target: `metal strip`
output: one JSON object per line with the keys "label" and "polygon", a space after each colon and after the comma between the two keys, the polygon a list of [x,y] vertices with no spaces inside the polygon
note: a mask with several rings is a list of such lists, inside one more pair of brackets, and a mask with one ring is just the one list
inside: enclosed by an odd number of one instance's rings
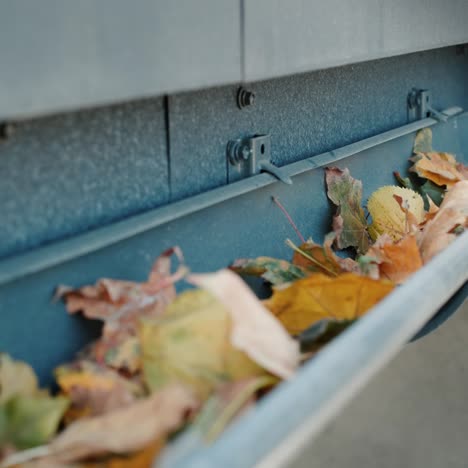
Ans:
{"label": "metal strip", "polygon": [[177,467],[219,468],[241,468],[252,465],[261,468],[282,466],[296,454],[305,444],[310,442],[339,411],[399,350],[468,279],[468,265],[465,258],[468,247],[468,232],[464,232],[456,241],[381,302],[357,323],[334,340],[315,358],[305,365],[294,379],[281,385],[273,392],[264,398],[257,406],[231,426],[215,444],[195,454]]}
{"label": "metal strip", "polygon": [[[277,182],[277,178],[265,173],[256,176],[159,208],[65,240],[61,241],[0,261],[0,285],[92,252],[113,244],[174,220],[217,204]],[[437,120],[428,118],[383,133],[333,151],[328,152],[279,168],[286,178],[319,168],[354,155],[365,150],[414,132],[420,129],[438,124]],[[463,111],[460,107],[452,107],[443,112],[449,116],[454,116]]]}

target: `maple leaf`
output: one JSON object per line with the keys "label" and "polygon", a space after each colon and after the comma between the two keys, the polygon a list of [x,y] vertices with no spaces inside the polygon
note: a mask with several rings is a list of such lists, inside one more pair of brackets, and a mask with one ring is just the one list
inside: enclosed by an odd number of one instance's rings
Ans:
{"label": "maple leaf", "polygon": [[[174,247],[164,252],[154,263],[147,282],[141,283],[109,279],[100,279],[95,286],[85,286],[76,290],[71,288],[62,286],[58,288],[56,295],[65,299],[68,312],[72,314],[82,312],[87,318],[103,320],[104,324],[101,338],[91,349],[91,353],[98,362],[117,368],[122,368],[131,372],[136,372],[140,364],[140,353],[136,338],[138,322],[143,317],[157,317],[163,314],[168,304],[172,302],[176,295],[174,283],[184,277],[188,271],[183,264],[183,257],[179,247]],[[175,273],[171,275],[171,262],[170,258],[174,253],[180,261],[180,265]]]}
{"label": "maple leaf", "polygon": [[295,282],[287,287],[274,288],[273,296],[264,302],[265,306],[275,315],[292,335],[297,335],[320,320],[325,319],[348,320],[358,318],[384,297],[393,289],[393,285],[388,281],[376,280],[351,273],[345,273],[335,278],[331,278],[320,273],[315,273],[309,277]]}
{"label": "maple leaf", "polygon": [[431,258],[450,244],[457,236],[461,232],[468,227],[468,181],[460,181],[447,191],[444,200],[438,210],[433,209],[428,218],[418,239],[418,244],[421,252],[423,263],[427,263]]}
{"label": "maple leaf", "polygon": [[375,240],[382,234],[386,234],[390,236],[395,240],[402,238],[411,229],[414,224],[418,224],[424,220],[425,213],[424,208],[424,202],[421,196],[413,190],[396,186],[384,186],[375,191],[369,198],[368,203],[368,210],[372,217],[372,223],[369,229],[370,236]]}
{"label": "maple leaf", "polygon": [[269,257],[259,257],[255,259],[237,259],[229,268],[239,274],[243,275],[260,276],[271,284],[276,285],[287,283],[306,276],[308,274],[297,264],[293,264],[285,260],[282,260]]}
{"label": "maple leaf", "polygon": [[329,198],[338,208],[333,220],[333,229],[337,234],[336,243],[337,247],[341,249],[349,247],[354,247],[358,253],[363,253],[368,250],[369,242],[369,238],[367,230],[367,224],[364,212],[361,206],[362,194],[362,185],[361,181],[352,178],[348,169],[342,170],[336,167],[325,169],[326,176],[327,192]]}
{"label": "maple leaf", "polygon": [[406,235],[396,243],[390,236],[385,234],[378,238],[375,244],[371,246],[366,256],[373,258],[378,266],[380,278],[385,278],[396,284],[401,284],[413,273],[422,267],[422,260],[415,235]]}

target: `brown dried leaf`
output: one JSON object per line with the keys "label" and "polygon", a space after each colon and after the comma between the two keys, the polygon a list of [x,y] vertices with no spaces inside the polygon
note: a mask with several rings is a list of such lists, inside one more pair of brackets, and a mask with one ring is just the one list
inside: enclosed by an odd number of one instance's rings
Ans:
{"label": "brown dried leaf", "polygon": [[381,235],[365,256],[373,257],[378,265],[380,277],[388,279],[396,284],[401,284],[413,273],[422,267],[422,261],[415,235],[407,235],[397,242],[394,242],[390,236],[386,235]]}
{"label": "brown dried leaf", "polygon": [[460,181],[448,190],[440,207],[433,217],[425,224],[419,237],[418,242],[422,257],[423,263],[427,263],[430,259],[450,244],[458,236],[453,230],[458,227],[462,230],[468,227],[468,181]]}
{"label": "brown dried leaf", "polygon": [[[141,283],[108,279],[100,279],[95,286],[86,286],[75,290],[63,286],[58,288],[56,296],[65,298],[68,312],[72,314],[82,312],[87,318],[103,320],[104,324],[102,337],[92,348],[93,357],[99,362],[117,368],[122,368],[131,372],[138,370],[140,363],[140,355],[135,339],[138,322],[143,317],[152,318],[162,316],[168,304],[174,300],[176,294],[174,284],[186,274],[187,270],[183,264],[183,257],[179,247],[174,247],[164,252],[154,263],[147,282]],[[179,258],[181,265],[174,274],[170,274],[171,264],[170,257],[174,254]]]}
{"label": "brown dried leaf", "polygon": [[448,153],[440,152],[422,152],[409,159],[415,164],[410,169],[410,171],[417,173],[418,176],[429,180],[440,186],[446,185],[449,188],[459,181],[465,180],[466,168],[462,165],[458,164],[454,156]]}

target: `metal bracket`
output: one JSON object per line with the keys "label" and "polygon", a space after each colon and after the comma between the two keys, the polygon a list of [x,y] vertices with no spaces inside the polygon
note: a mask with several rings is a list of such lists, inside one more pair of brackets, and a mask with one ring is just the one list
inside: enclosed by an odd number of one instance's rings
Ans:
{"label": "metal bracket", "polygon": [[269,135],[255,135],[251,137],[229,141],[226,149],[228,164],[228,182],[230,183],[263,172],[267,172],[286,184],[292,184],[292,180],[288,176],[284,176],[281,169],[272,164],[270,158],[271,143]]}
{"label": "metal bracket", "polygon": [[409,121],[419,120],[427,118],[433,118],[441,122],[447,122],[448,116],[436,110],[432,106],[432,96],[430,90],[425,90],[413,89],[409,94],[407,99],[408,117]]}

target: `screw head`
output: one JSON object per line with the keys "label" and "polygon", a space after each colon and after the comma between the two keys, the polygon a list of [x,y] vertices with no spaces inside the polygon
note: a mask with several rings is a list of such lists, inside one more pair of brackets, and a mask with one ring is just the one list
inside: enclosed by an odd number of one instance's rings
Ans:
{"label": "screw head", "polygon": [[237,103],[239,108],[242,109],[246,107],[248,107],[254,104],[255,100],[255,95],[253,92],[249,91],[242,87],[238,89],[237,99]]}
{"label": "screw head", "polygon": [[0,123],[0,140],[6,140],[12,136],[14,132],[14,126],[12,123],[8,122],[2,122],[4,123]]}

